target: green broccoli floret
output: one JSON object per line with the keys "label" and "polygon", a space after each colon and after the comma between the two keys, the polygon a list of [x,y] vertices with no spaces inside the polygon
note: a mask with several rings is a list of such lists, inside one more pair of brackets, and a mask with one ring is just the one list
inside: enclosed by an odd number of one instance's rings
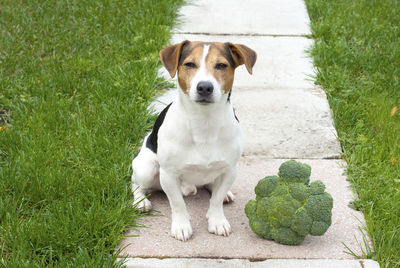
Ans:
{"label": "green broccoli floret", "polygon": [[315,235],[323,235],[331,224],[333,201],[332,197],[325,191],[325,186],[320,180],[309,184],[311,169],[309,165],[290,160],[284,163],[280,166],[278,176],[270,176],[260,180],[255,188],[256,200],[250,200],[246,205],[245,212],[249,220],[249,224],[252,230],[261,237],[270,240],[289,245],[297,245],[301,243],[308,234]]}
{"label": "green broccoli floret", "polygon": [[278,175],[281,179],[288,182],[298,182],[302,183],[307,184],[309,183],[311,171],[311,167],[309,165],[298,162],[294,160],[290,160],[285,162],[280,166]]}

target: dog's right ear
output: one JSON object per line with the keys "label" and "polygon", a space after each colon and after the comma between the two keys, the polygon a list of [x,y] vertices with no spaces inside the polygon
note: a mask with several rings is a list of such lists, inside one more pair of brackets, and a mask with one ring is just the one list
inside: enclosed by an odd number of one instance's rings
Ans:
{"label": "dog's right ear", "polygon": [[182,48],[187,44],[191,42],[187,40],[184,41],[178,44],[170,46],[161,50],[159,54],[160,55],[160,59],[163,65],[167,70],[173,79],[174,75],[175,76],[178,66],[179,60],[182,50]]}

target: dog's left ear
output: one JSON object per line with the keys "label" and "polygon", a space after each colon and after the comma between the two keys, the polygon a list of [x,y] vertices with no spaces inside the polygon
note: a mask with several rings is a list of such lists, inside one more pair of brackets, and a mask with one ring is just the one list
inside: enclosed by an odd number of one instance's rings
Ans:
{"label": "dog's left ear", "polygon": [[257,55],[255,51],[244,45],[240,44],[226,43],[229,47],[236,65],[235,67],[239,66],[240,65],[245,64],[246,68],[251,75],[252,73],[252,69],[256,61],[257,57]]}
{"label": "dog's left ear", "polygon": [[178,44],[170,46],[161,50],[159,54],[160,58],[161,61],[163,65],[167,70],[173,79],[174,75],[175,76],[178,66],[179,60],[182,50],[182,48],[187,44],[191,42],[187,40],[184,41]]}

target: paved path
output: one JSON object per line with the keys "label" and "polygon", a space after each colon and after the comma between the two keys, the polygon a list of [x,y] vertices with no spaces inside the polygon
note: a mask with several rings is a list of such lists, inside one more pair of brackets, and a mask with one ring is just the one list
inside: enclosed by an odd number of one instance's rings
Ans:
{"label": "paved path", "polygon": [[324,259],[304,260],[282,259],[272,259],[258,262],[254,262],[244,259],[237,259],[227,260],[217,259],[219,260],[211,259],[201,259],[197,258],[187,259],[182,258],[178,259],[174,258],[162,259],[163,260],[152,258],[135,258],[133,259],[128,259],[126,264],[128,268],[181,268],[187,268],[191,267],[200,268],[323,268],[375,268],[379,267],[375,261],[369,260],[330,260]]}
{"label": "paved path", "polygon": [[[208,233],[205,215],[208,205],[209,194],[202,189],[196,196],[185,198],[189,211],[194,232],[193,238],[186,243],[175,240],[169,236],[170,220],[170,210],[165,193],[155,193],[150,198],[154,207],[162,216],[144,218],[142,223],[149,227],[127,233],[140,236],[126,238],[121,245],[124,249],[121,254],[130,256],[128,267],[261,267],[379,267],[374,261],[358,261],[345,252],[343,243],[360,255],[361,250],[357,242],[363,240],[358,226],[365,224],[362,213],[350,209],[348,205],[354,198],[344,175],[344,162],[338,159],[341,153],[325,93],[312,82],[313,66],[305,51],[311,44],[308,13],[302,0],[252,0],[246,1],[234,0],[201,0],[180,9],[182,23],[171,39],[172,44],[186,39],[206,41],[227,41],[246,44],[258,53],[258,59],[253,70],[254,75],[250,77],[243,66],[238,68],[235,78],[232,100],[243,129],[245,140],[244,154],[239,164],[238,177],[232,189],[237,198],[234,203],[225,205],[225,213],[233,228],[233,233],[228,237],[219,237]],[[334,199],[333,224],[323,237],[308,236],[301,246],[286,246],[258,238],[250,229],[243,210],[246,202],[254,197],[254,188],[258,180],[267,175],[276,174],[280,164],[288,158],[300,159],[312,166],[312,180],[322,180]],[[153,103],[153,108],[158,111],[171,101],[176,93],[173,89]],[[268,260],[263,262],[248,262],[253,261]],[[215,258],[230,259],[222,261]]]}

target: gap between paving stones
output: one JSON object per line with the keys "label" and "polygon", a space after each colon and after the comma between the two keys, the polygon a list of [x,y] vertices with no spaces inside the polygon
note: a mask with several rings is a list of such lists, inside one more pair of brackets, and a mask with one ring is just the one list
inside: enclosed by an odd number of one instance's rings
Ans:
{"label": "gap between paving stones", "polygon": [[211,36],[233,36],[233,37],[237,36],[242,37],[242,36],[253,37],[302,37],[310,39],[312,38],[312,35],[306,34],[269,34],[249,33],[242,33],[244,34],[236,33],[235,34],[229,33],[218,33],[198,32],[173,32],[173,34],[180,34],[193,35],[197,35],[202,36],[200,35]]}

